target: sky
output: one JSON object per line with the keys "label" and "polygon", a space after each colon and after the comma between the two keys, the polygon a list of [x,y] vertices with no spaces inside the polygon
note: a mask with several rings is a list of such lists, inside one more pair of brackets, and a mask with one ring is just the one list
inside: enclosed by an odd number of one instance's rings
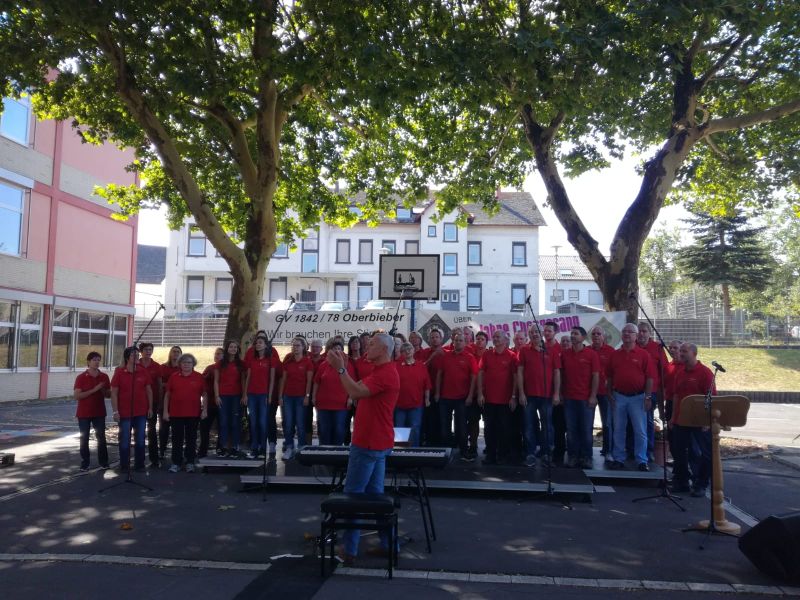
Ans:
{"label": "sky", "polygon": [[[589,231],[598,242],[603,253],[607,254],[614,233],[623,215],[639,190],[641,179],[634,171],[638,161],[631,157],[614,163],[603,171],[588,173],[574,179],[564,179],[565,186],[575,208]],[[530,192],[549,226],[540,228],[539,255],[550,255],[554,253],[553,245],[559,245],[558,254],[562,256],[577,254],[570,245],[565,233],[552,210],[542,205],[547,195],[538,174],[534,173],[526,180],[523,190]],[[138,244],[167,246],[170,240],[164,211],[147,210],[141,212],[138,233]],[[653,230],[664,226],[670,228],[683,225],[680,220],[686,216],[686,211],[679,207],[668,207],[662,209]]]}

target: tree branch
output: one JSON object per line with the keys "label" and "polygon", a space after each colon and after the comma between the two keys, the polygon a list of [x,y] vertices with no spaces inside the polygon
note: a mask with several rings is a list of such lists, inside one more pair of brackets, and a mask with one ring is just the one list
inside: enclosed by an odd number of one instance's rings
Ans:
{"label": "tree branch", "polygon": [[316,93],[312,92],[311,94],[314,99],[318,102],[327,110],[334,120],[355,133],[365,140],[368,137],[368,133],[360,124],[351,122],[326,100]]}
{"label": "tree branch", "polygon": [[707,136],[715,133],[740,129],[750,127],[764,123],[774,121],[800,111],[800,97],[783,104],[767,109],[753,113],[735,117],[723,118],[711,120],[703,130],[703,135]]}
{"label": "tree branch", "polygon": [[721,69],[741,46],[748,37],[744,35],[740,35],[731,43],[727,49],[707,71],[699,78],[698,83],[700,87],[705,86],[708,81]]}

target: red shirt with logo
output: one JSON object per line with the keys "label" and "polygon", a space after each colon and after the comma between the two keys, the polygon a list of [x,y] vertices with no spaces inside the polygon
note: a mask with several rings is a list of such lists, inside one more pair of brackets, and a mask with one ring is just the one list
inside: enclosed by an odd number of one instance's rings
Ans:
{"label": "red shirt with logo", "polygon": [[477,374],[478,366],[474,357],[464,351],[460,352],[451,351],[442,355],[440,361],[441,379],[440,398],[449,399],[465,399],[470,390],[471,378]]}
{"label": "red shirt with logo", "polygon": [[485,402],[492,404],[508,404],[514,391],[515,374],[519,363],[516,354],[511,350],[507,348],[499,353],[493,349],[485,352],[481,359],[480,368],[483,373],[483,394]]}
{"label": "red shirt with logo", "polygon": [[280,359],[277,352],[273,347],[271,356],[259,357],[254,354],[249,358],[245,358],[245,366],[250,371],[250,375],[247,392],[251,394],[267,394],[269,391],[269,384],[270,370],[275,367],[276,371],[275,376],[279,375],[277,367],[280,363]]}
{"label": "red shirt with logo", "polygon": [[[536,350],[530,345],[521,350],[518,356],[518,366],[523,367],[523,382],[526,396],[545,397],[550,398],[553,394],[553,388],[555,369],[561,369],[560,355],[549,351]],[[545,373],[547,386],[545,390]]]}
{"label": "red shirt with logo", "polygon": [[133,374],[124,367],[118,367],[115,371],[111,380],[111,388],[118,388],[118,412],[122,418],[127,418],[139,416],[146,416],[149,408],[146,390],[151,386],[151,378],[146,370],[137,368]]}
{"label": "red shirt with logo", "polygon": [[308,373],[313,373],[313,366],[312,362],[307,356],[303,356],[300,360],[296,360],[293,354],[289,354],[284,360],[283,367],[286,378],[284,382],[283,394],[286,396],[306,396],[306,391],[307,379]]}
{"label": "red shirt with logo", "polygon": [[400,390],[397,404],[397,408],[402,409],[407,409],[418,408],[424,406],[424,392],[432,389],[432,386],[427,369],[423,362],[414,360],[416,361],[410,365],[405,362],[397,362],[397,370],[400,382]]}
{"label": "red shirt with logo", "polygon": [[636,395],[644,392],[647,378],[653,378],[653,367],[650,354],[637,345],[630,350],[621,347],[614,352],[609,363],[607,374],[612,380],[614,391],[627,395]]}
{"label": "red shirt with logo", "polygon": [[[341,382],[340,376],[337,371],[326,361],[321,363],[314,377],[314,381],[318,386],[316,397],[316,408],[320,410],[347,410],[347,404],[348,394]],[[346,368],[349,375],[355,379],[356,375],[352,362],[347,361]]]}
{"label": "red shirt with logo", "polygon": [[98,372],[97,376],[92,376],[87,369],[77,377],[73,388],[85,392],[91,390],[99,384],[103,383],[103,388],[79,400],[76,409],[76,418],[82,418],[106,417],[106,411],[104,391],[111,388],[109,376],[102,372]]}
{"label": "red shirt with logo", "polygon": [[672,418],[672,423],[677,423],[680,413],[682,400],[688,396],[693,395],[705,395],[711,386],[712,394],[716,394],[716,388],[713,384],[714,379],[713,372],[698,360],[693,369],[688,369],[685,364],[675,375],[674,386],[674,395],[676,401],[673,407]]}
{"label": "red shirt with logo", "polygon": [[400,389],[400,381],[396,364],[394,360],[375,366],[371,374],[360,382],[370,390],[370,395],[359,400],[352,437],[352,443],[359,447],[371,450],[384,450],[391,449],[394,445],[394,430],[393,415],[397,402]]}
{"label": "red shirt with logo", "polygon": [[589,347],[585,346],[577,352],[572,348],[561,352],[560,356],[562,368],[563,395],[565,399],[587,401],[591,393],[592,375],[600,372],[600,362],[597,353]]}
{"label": "red shirt with logo", "polygon": [[653,372],[653,392],[660,392],[661,373],[665,371],[668,363],[666,355],[661,345],[658,342],[651,340],[642,348],[650,354]]}
{"label": "red shirt with logo", "polygon": [[186,376],[179,372],[172,375],[167,383],[165,393],[169,393],[169,417],[186,417],[197,418],[201,416],[202,402],[202,395],[205,390],[205,380],[201,374],[194,370]]}
{"label": "red shirt with logo", "polygon": [[217,364],[218,376],[218,390],[220,396],[242,396],[242,376],[246,369],[244,363],[241,363],[242,369],[234,362],[226,363],[221,361]]}
{"label": "red shirt with logo", "polygon": [[606,395],[610,392],[607,389],[607,377],[608,367],[611,357],[615,351],[613,347],[605,343],[597,350],[593,345],[592,348],[598,355],[600,362],[599,381],[597,395]]}

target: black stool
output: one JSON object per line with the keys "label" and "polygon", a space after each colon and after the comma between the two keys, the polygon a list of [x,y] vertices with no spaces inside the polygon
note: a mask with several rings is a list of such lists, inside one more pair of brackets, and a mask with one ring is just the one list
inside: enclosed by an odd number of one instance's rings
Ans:
{"label": "black stool", "polygon": [[337,530],[374,529],[387,534],[389,542],[388,577],[392,578],[393,566],[397,565],[397,541],[398,519],[395,500],[392,496],[381,494],[363,494],[331,493],[321,504],[321,511],[324,515],[321,527],[321,535],[319,539],[319,546],[322,577],[325,573],[326,544],[330,543],[330,555],[331,569],[335,564],[335,547]]}

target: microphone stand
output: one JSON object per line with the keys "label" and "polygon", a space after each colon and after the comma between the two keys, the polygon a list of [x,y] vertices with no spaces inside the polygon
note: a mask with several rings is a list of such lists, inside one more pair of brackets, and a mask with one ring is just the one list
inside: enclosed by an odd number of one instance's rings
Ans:
{"label": "microphone stand", "polygon": [[[285,321],[289,312],[295,304],[295,298],[290,295],[290,302],[276,326],[266,341],[265,355],[270,357],[271,360],[273,348],[273,342]],[[260,488],[263,492],[262,501],[266,503],[267,497],[267,480],[268,460],[269,452],[265,449],[264,455],[262,481],[260,485],[254,488],[250,488],[248,491],[253,491]],[[269,410],[269,404],[266,409]],[[275,389],[273,383],[273,390]],[[270,400],[268,397],[268,404]]]}
{"label": "microphone stand", "polygon": [[[149,328],[158,314],[166,308],[160,301],[157,309],[137,338],[131,348],[134,348],[133,355],[133,369],[131,372],[131,392],[129,404],[129,421],[128,425],[129,445],[127,464],[125,465],[127,476],[124,480],[98,490],[98,493],[102,493],[126,483],[133,484],[143,488],[148,491],[153,491],[153,488],[134,480],[130,463],[131,455],[134,449],[133,426],[133,406],[135,390],[135,383],[136,369],[138,362],[138,346],[143,336]],[[127,370],[127,364],[123,367]]]}
{"label": "microphone stand", "polygon": [[[672,494],[668,487],[667,466],[667,447],[670,436],[670,432],[669,421],[666,417],[664,391],[664,374],[661,361],[660,359],[658,363],[660,379],[661,403],[658,408],[663,418],[664,427],[662,429],[663,442],[662,479],[660,483],[660,492],[657,494],[633,499],[633,502],[637,502],[651,499],[664,498],[670,501],[684,513],[687,509],[678,503],[683,499]],[[631,293],[629,297],[633,300],[649,324],[659,341],[662,352],[667,352],[667,347],[660,333],[653,322],[644,310],[635,294]]]}
{"label": "microphone stand", "polygon": [[[569,501],[564,501],[556,498],[552,480],[552,458],[551,443],[549,431],[552,419],[552,411],[551,409],[550,420],[540,419],[544,433],[544,445],[546,449],[545,457],[545,465],[547,469],[547,488],[541,495],[537,496],[558,501],[563,506],[571,510],[572,508]],[[532,318],[540,339],[540,348],[542,360],[542,367],[544,390],[546,395],[548,389],[546,356],[548,351],[538,320],[530,301],[531,296],[529,294],[525,301],[531,313]],[[549,400],[552,403],[552,394]]]}
{"label": "microphone stand", "polygon": [[397,325],[399,318],[399,312],[407,288],[403,288],[401,291],[400,297],[397,304],[396,311],[393,317],[393,323],[392,327],[389,332],[389,336],[395,337],[397,330]]}

